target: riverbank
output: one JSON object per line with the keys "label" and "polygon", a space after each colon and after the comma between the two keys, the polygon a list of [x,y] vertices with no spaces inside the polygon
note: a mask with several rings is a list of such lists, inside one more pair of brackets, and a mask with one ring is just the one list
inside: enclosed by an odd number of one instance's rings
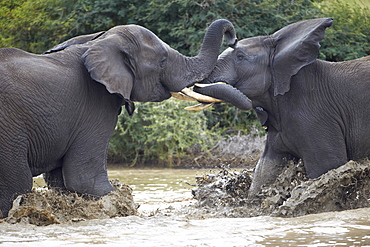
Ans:
{"label": "riverbank", "polygon": [[[264,149],[266,136],[256,130],[247,135],[243,135],[241,134],[225,137],[221,139],[208,151],[202,151],[200,146],[194,146],[190,153],[180,159],[175,157],[173,162],[170,168],[183,169],[194,169],[217,168],[221,167],[250,169],[255,167],[256,164]],[[131,164],[110,163],[109,167],[114,168],[133,167],[141,169],[146,168],[169,168],[169,165],[160,162],[150,161],[151,162],[142,163],[138,162],[133,165]]]}

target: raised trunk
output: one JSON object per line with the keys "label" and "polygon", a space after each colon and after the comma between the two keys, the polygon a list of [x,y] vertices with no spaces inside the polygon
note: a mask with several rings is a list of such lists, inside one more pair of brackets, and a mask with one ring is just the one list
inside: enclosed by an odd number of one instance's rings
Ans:
{"label": "raised trunk", "polygon": [[224,19],[220,19],[213,22],[209,27],[205,35],[199,54],[194,57],[187,57],[177,53],[170,54],[169,62],[177,65],[171,67],[171,72],[169,70],[171,85],[168,85],[168,89],[173,92],[179,92],[184,88],[192,85],[197,82],[204,80],[211,72],[216,64],[222,42],[223,36],[227,38],[228,45],[232,46],[236,44],[237,40],[233,24]]}
{"label": "raised trunk", "polygon": [[220,52],[220,48],[222,44],[222,39],[225,34],[228,46],[233,46],[236,44],[237,40],[234,28],[232,24],[228,21],[224,19],[220,19],[213,22],[209,27],[205,35],[199,54],[195,57],[189,59],[192,60],[191,67],[197,70],[197,68],[202,68],[204,71],[200,71],[201,75],[201,79],[196,81],[203,80],[210,74],[214,67],[217,61]]}

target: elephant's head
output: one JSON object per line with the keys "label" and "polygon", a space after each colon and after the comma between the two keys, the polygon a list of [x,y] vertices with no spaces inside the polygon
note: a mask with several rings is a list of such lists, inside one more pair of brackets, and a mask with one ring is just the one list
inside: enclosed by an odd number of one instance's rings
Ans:
{"label": "elephant's head", "polygon": [[[234,48],[228,48],[221,54],[213,71],[210,75],[204,82],[213,84],[199,84],[194,90],[200,93],[222,99],[242,109],[247,110],[251,108],[252,104],[246,105],[246,100],[240,95],[242,94],[252,99],[252,101],[265,94],[268,90],[272,92],[274,96],[284,94],[290,90],[290,85],[291,77],[298,73],[301,68],[314,62],[318,55],[320,46],[319,41],[323,39],[324,33],[327,27],[331,26],[333,19],[329,18],[323,18],[319,19],[307,20],[289,25],[269,36],[262,36],[244,39],[238,42]],[[234,93],[230,93],[230,85],[238,89]],[[225,82],[228,84],[216,83],[213,82]]]}
{"label": "elephant's head", "polygon": [[[117,26],[105,32],[81,36],[68,40],[45,53],[56,52],[74,44],[85,43],[88,47],[83,56],[85,66],[93,79],[104,85],[110,93],[121,96],[128,112],[132,114],[134,107],[133,101],[146,102],[162,101],[171,97],[171,92],[179,92],[184,90],[185,94],[189,93],[198,100],[205,101],[215,100],[208,97],[203,98],[192,91],[188,92],[187,88],[207,77],[215,66],[224,34],[230,47],[236,43],[235,31],[233,26],[228,20],[220,19],[210,25],[205,35],[201,49],[198,55],[194,57],[187,57],[174,50],[146,28],[136,25]],[[187,98],[185,95],[179,95]]]}

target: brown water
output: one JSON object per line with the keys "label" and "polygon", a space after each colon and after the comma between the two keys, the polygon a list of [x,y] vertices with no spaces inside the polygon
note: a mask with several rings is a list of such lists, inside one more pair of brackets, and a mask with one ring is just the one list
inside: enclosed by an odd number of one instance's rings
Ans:
{"label": "brown water", "polygon": [[[256,217],[252,218],[213,218],[212,212],[195,207],[196,201],[192,199],[190,184],[195,184],[195,176],[200,176],[210,172],[207,170],[180,170],[160,169],[156,170],[110,169],[109,174],[110,178],[118,178],[133,188],[135,201],[141,204],[139,216],[120,217],[102,220],[90,220],[74,223],[50,225],[41,227],[28,224],[0,224],[0,246],[110,246],[363,246],[370,245],[370,208],[318,214],[295,218]],[[224,214],[228,215],[226,208]]]}

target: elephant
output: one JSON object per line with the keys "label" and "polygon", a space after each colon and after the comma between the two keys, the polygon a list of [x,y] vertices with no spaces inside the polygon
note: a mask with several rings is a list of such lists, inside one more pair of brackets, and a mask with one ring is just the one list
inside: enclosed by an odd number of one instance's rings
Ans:
{"label": "elephant", "polygon": [[[216,63],[224,35],[230,47],[236,43],[235,29],[228,20],[220,19],[213,22],[208,28],[198,55],[193,57],[184,56],[161,40],[151,31],[139,25],[125,25],[113,27],[107,31],[75,37],[56,46],[42,54],[32,54],[16,48],[0,48],[0,206],[2,217],[7,217],[15,196],[32,190],[32,177],[42,174],[48,186],[97,197],[101,197],[114,190],[107,177],[107,154],[109,140],[114,130],[122,105],[131,116],[134,111],[134,102],[159,102],[170,98],[171,94],[187,96],[179,92],[206,78]],[[216,100],[209,97],[204,98],[190,90],[197,100]]]}
{"label": "elephant", "polygon": [[[318,59],[320,44],[326,29],[332,25],[333,18],[319,18],[294,23],[282,28],[271,35],[247,38],[240,40],[234,48],[228,48],[221,53],[214,69],[206,80],[196,85],[194,91],[230,102],[235,106],[245,110],[252,109],[256,112],[258,118],[267,131],[265,148],[254,170],[252,185],[249,189],[249,197],[256,199],[264,186],[270,186],[276,179],[289,160],[295,161],[302,160],[309,179],[316,178],[330,170],[337,168],[350,160],[360,160],[370,156],[370,96],[370,56],[348,61],[338,62],[329,62]],[[240,92],[234,95],[222,91],[227,87],[233,86]],[[244,96],[239,100],[241,92]],[[246,104],[249,99],[251,104]]]}

